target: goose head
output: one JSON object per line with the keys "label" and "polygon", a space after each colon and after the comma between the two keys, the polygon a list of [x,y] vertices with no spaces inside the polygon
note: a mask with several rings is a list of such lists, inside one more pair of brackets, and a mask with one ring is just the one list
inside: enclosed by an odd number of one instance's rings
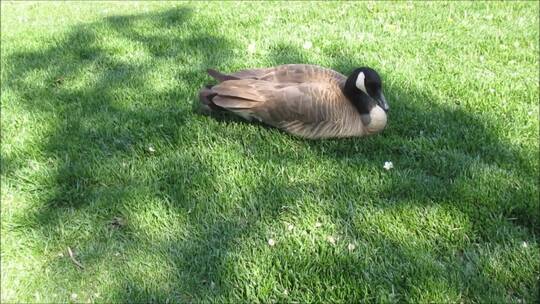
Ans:
{"label": "goose head", "polygon": [[369,114],[372,109],[378,106],[387,113],[389,109],[389,106],[384,96],[382,88],[382,81],[379,75],[375,70],[368,67],[361,67],[354,70],[348,77],[343,90],[348,99],[354,104],[361,114]]}

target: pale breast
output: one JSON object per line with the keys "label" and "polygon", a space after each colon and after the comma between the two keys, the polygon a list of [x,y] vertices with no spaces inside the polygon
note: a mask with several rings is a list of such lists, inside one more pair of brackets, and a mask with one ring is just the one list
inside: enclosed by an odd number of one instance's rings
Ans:
{"label": "pale breast", "polygon": [[382,131],[386,127],[387,121],[387,115],[385,111],[379,106],[377,105],[370,111],[369,118],[369,122],[365,126],[367,133],[372,134],[378,133]]}

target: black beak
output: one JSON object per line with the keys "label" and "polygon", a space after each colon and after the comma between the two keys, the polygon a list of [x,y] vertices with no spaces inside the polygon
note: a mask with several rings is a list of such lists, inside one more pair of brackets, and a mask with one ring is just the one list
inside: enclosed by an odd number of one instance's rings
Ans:
{"label": "black beak", "polygon": [[389,106],[382,92],[381,92],[378,98],[376,98],[377,104],[386,112],[390,111],[389,110]]}

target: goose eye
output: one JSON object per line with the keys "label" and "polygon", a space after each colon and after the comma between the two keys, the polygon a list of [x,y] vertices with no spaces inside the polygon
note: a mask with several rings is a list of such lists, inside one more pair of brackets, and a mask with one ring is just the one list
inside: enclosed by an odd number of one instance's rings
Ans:
{"label": "goose eye", "polygon": [[381,85],[379,83],[373,82],[368,82],[370,83],[366,83],[366,85],[369,95],[373,96],[378,92],[381,90]]}

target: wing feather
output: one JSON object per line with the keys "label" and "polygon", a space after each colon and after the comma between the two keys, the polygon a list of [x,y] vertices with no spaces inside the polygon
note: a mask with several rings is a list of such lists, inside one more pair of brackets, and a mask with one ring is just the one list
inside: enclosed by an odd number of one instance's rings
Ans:
{"label": "wing feather", "polygon": [[250,69],[242,70],[238,72],[228,75],[227,76],[240,79],[249,79],[264,80],[272,82],[292,83],[321,82],[329,81],[334,82],[343,82],[347,81],[345,76],[335,71],[317,65],[299,64],[287,64],[270,68]]}
{"label": "wing feather", "polygon": [[[287,65],[269,69],[246,70],[230,75],[237,78],[243,78],[236,80],[226,80],[215,86],[210,90],[217,95],[211,100],[215,104],[247,119],[255,118],[269,125],[279,128],[296,135],[309,138],[322,138],[358,135],[363,132],[358,113],[352,104],[346,99],[341,90],[346,78],[342,75],[336,72],[315,66],[303,65]],[[355,126],[343,126],[345,122]]]}

